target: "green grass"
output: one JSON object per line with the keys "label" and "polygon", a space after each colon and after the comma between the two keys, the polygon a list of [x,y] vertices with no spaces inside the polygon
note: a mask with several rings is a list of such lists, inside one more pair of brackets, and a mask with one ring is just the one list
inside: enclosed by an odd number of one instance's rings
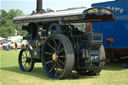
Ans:
{"label": "green grass", "polygon": [[22,72],[19,67],[18,64],[18,55],[20,50],[16,51],[15,50],[11,51],[6,51],[0,50],[0,85],[128,85],[128,69],[125,69],[123,68],[119,65],[113,65],[105,66],[100,75],[101,76],[80,76],[80,78],[78,79],[71,79],[71,78],[63,80],[54,80],[47,77],[42,67],[42,65],[41,63],[37,63],[35,66],[33,71],[31,72]]}

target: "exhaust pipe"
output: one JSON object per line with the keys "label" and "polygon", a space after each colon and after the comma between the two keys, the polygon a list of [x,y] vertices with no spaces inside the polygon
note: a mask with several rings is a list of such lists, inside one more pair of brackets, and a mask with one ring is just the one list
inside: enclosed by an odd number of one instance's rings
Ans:
{"label": "exhaust pipe", "polygon": [[42,8],[42,4],[43,6],[42,1],[43,0],[37,0],[37,4],[36,13],[43,13],[47,12],[43,9]]}
{"label": "exhaust pipe", "polygon": [[42,11],[42,0],[37,0],[37,7],[36,12],[39,13]]}

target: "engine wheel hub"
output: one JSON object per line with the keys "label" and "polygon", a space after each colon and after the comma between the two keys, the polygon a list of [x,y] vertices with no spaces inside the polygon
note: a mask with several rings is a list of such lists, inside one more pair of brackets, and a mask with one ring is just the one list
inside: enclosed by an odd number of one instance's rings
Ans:
{"label": "engine wheel hub", "polygon": [[52,56],[52,58],[55,62],[56,61],[58,60],[58,56],[55,52]]}

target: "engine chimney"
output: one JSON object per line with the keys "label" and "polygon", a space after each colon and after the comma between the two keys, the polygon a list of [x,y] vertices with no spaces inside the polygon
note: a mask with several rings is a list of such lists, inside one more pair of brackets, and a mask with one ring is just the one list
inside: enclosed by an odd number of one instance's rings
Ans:
{"label": "engine chimney", "polygon": [[42,9],[42,0],[37,0],[37,7],[36,12],[39,13],[44,13],[46,11]]}

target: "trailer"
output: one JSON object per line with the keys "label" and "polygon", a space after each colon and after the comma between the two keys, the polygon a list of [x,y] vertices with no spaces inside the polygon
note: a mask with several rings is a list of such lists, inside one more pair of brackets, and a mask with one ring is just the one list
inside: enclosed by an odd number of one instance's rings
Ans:
{"label": "trailer", "polygon": [[[115,22],[107,22],[97,23],[93,23],[94,28],[95,27],[99,27],[100,31],[99,29],[98,31],[103,33],[104,34],[103,39],[103,44],[105,48],[107,59],[110,61],[112,61],[116,59],[121,59],[119,58],[128,56],[128,5],[127,7],[128,3],[128,0],[116,0],[114,1],[99,3],[92,4],[92,7],[104,7],[114,11],[116,14],[116,16],[117,18]],[[94,31],[97,32],[97,30]]]}

